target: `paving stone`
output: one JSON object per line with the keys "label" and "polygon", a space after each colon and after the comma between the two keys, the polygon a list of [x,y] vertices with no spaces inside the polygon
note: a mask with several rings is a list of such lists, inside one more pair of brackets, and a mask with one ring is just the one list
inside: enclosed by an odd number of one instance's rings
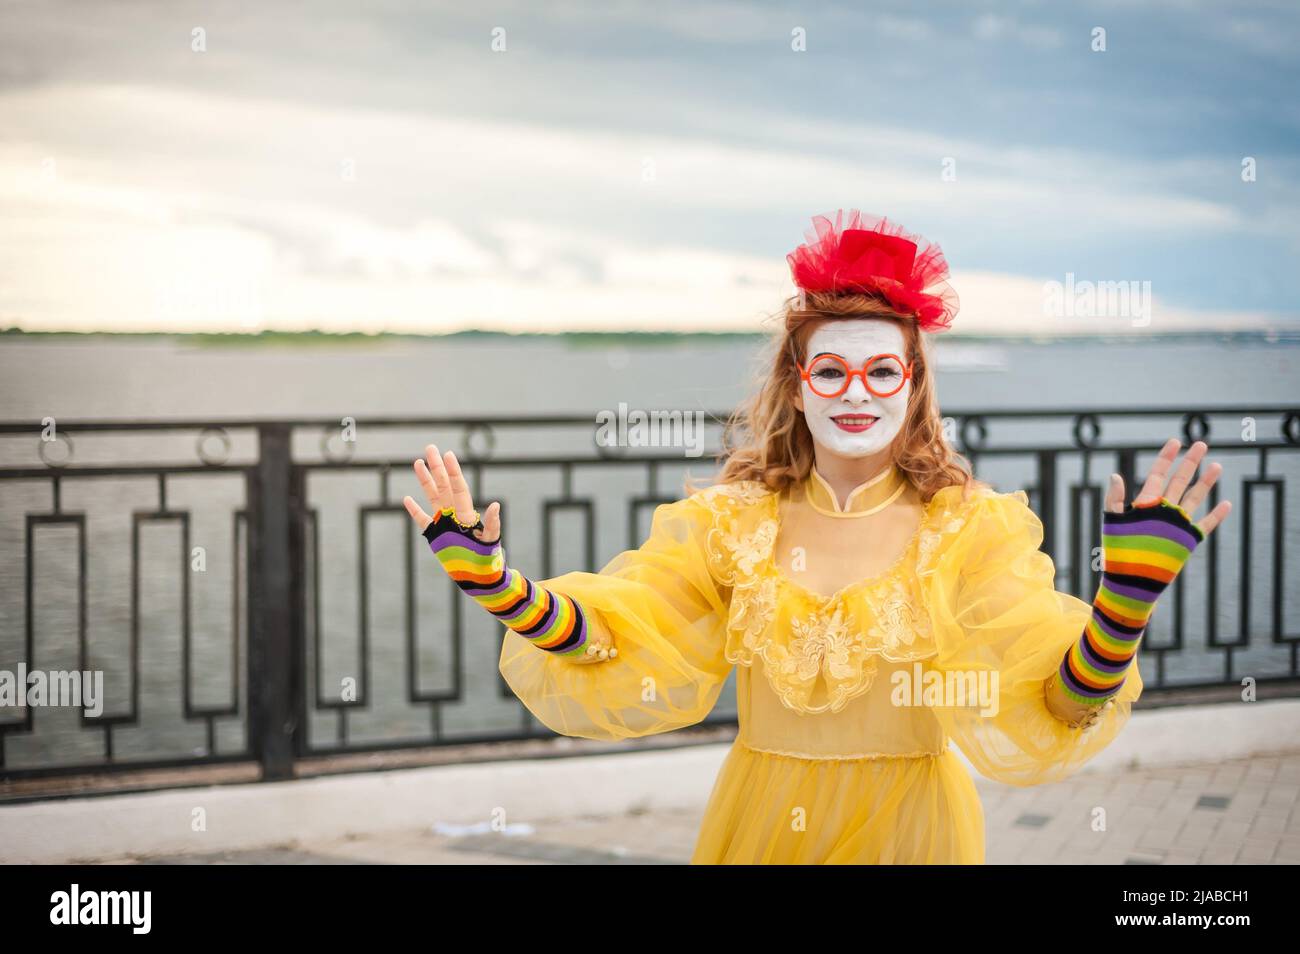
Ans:
{"label": "paving stone", "polygon": [[1213,828],[1200,826],[1185,825],[1177,837],[1176,844],[1183,847],[1192,848],[1203,848],[1209,844],[1214,832]]}
{"label": "paving stone", "polygon": [[1238,844],[1249,835],[1251,826],[1249,822],[1241,821],[1229,821],[1225,820],[1214,831],[1210,840],[1211,844],[1230,842],[1234,844]]}
{"label": "paving stone", "polygon": [[1196,808],[1219,809],[1226,809],[1232,800],[1228,796],[1208,795],[1203,794],[1197,799]]}
{"label": "paving stone", "polygon": [[1136,843],[1138,847],[1154,849],[1167,849],[1175,847],[1179,842],[1179,831],[1172,829],[1148,829],[1138,838]]}
{"label": "paving stone", "polygon": [[1295,804],[1300,790],[1276,785],[1265,793],[1263,805],[1269,807],[1290,807]]}
{"label": "paving stone", "polygon": [[1051,816],[1034,813],[1022,813],[1014,820],[1014,825],[1018,827],[1037,829],[1041,829],[1051,820]]}
{"label": "paving stone", "polygon": [[1250,836],[1243,840],[1238,857],[1239,861],[1247,863],[1257,863],[1266,862],[1274,857],[1278,848],[1277,840],[1259,838],[1254,836]]}
{"label": "paving stone", "polygon": [[1233,864],[1240,850],[1238,843],[1211,843],[1201,854],[1199,859],[1201,864]]}
{"label": "paving stone", "polygon": [[1261,813],[1255,816],[1250,827],[1251,833],[1262,835],[1272,834],[1279,835],[1286,830],[1286,816],[1270,815]]}
{"label": "paving stone", "polygon": [[1256,809],[1263,804],[1264,796],[1264,790],[1257,790],[1241,789],[1233,794],[1232,800],[1234,806],[1251,809]]}

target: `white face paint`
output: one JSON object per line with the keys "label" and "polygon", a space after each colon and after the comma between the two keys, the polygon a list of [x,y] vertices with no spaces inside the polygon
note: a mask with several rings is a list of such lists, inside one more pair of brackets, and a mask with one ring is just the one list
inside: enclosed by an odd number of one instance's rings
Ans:
{"label": "white face paint", "polygon": [[[795,404],[803,412],[815,444],[829,453],[850,458],[864,457],[884,451],[900,432],[905,420],[912,384],[910,378],[897,393],[887,397],[878,397],[866,388],[860,376],[853,376],[845,393],[829,399],[813,392],[808,382],[801,382],[800,399]],[[820,353],[829,353],[841,356],[852,370],[862,368],[867,360],[878,354],[897,354],[905,363],[910,359],[901,327],[889,320],[868,318],[825,321],[809,337],[804,367],[808,368]],[[863,416],[876,418],[865,430],[847,430],[845,425],[861,427]]]}

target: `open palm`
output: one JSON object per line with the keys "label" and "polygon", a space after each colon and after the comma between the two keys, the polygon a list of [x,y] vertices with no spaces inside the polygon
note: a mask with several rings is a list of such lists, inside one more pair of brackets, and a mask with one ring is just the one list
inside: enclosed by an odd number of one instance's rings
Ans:
{"label": "open palm", "polygon": [[[480,516],[474,506],[473,497],[455,454],[449,451],[440,456],[435,444],[426,445],[424,458],[413,462],[414,471],[435,514],[451,507],[457,521],[467,527],[478,523]],[[611,634],[596,625],[591,618],[586,652],[570,658],[575,663],[603,662],[619,656]],[[477,540],[489,544],[500,541],[500,503],[494,500],[481,515],[482,527],[472,531]],[[408,512],[422,533],[434,519],[409,495],[403,501]]]}
{"label": "open palm", "polygon": [[[436,445],[426,445],[424,459],[417,459],[413,465],[418,480],[434,513],[451,506],[457,520],[464,524],[473,524],[479,520],[472,495],[454,452],[449,451],[440,457]],[[484,527],[474,532],[476,538],[485,542],[496,541],[500,535],[500,503],[494,500],[481,516]],[[433,519],[411,496],[405,496],[402,502],[422,533]]]}
{"label": "open palm", "polygon": [[[1149,503],[1163,497],[1180,506],[1207,537],[1231,512],[1232,506],[1229,501],[1221,501],[1200,521],[1194,520],[1194,513],[1204,501],[1222,473],[1222,465],[1216,462],[1210,464],[1196,483],[1189,486],[1198,466],[1208,451],[1208,445],[1201,441],[1195,441],[1175,470],[1174,463],[1182,445],[1178,439],[1171,437],[1163,447],[1134,503]],[[1118,474],[1112,475],[1105,502],[1106,509],[1113,513],[1124,512],[1125,491],[1123,479]]]}

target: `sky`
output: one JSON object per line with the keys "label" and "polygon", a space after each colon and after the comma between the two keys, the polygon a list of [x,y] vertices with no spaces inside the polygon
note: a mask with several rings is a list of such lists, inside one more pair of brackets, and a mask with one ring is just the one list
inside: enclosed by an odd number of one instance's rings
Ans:
{"label": "sky", "polygon": [[[255,331],[264,329],[387,332],[614,330],[763,331],[793,288],[785,255],[804,240],[813,216],[851,208],[886,216],[943,248],[961,304],[952,333],[1155,333],[1193,329],[1300,330],[1300,97],[1300,4],[1183,2],[825,3],[656,2],[443,4],[392,0],[235,3],[124,0],[0,3],[0,327],[78,331]],[[1088,301],[1088,283],[1111,283],[1129,295]]]}

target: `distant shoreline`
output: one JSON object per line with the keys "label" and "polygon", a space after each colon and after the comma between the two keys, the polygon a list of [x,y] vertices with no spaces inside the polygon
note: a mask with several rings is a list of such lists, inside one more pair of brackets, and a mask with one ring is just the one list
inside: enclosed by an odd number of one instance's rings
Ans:
{"label": "distant shoreline", "polygon": [[[379,344],[403,341],[524,340],[559,341],[583,348],[616,345],[647,346],[710,342],[752,342],[766,337],[764,332],[692,331],[688,332],[602,331],[512,332],[489,330],[465,330],[443,333],[281,331],[237,332],[200,332],[36,331],[10,327],[0,329],[0,344],[6,340],[68,338],[80,340],[100,337],[125,340],[179,339],[188,343],[208,346],[333,345]],[[1300,345],[1300,328],[1295,329],[1222,331],[1218,330],[1191,330],[1132,333],[1070,333],[1022,335],[1014,334],[976,334],[953,331],[939,336],[943,341],[992,343],[1043,344],[1150,341],[1177,342],[1265,343],[1272,345]]]}

